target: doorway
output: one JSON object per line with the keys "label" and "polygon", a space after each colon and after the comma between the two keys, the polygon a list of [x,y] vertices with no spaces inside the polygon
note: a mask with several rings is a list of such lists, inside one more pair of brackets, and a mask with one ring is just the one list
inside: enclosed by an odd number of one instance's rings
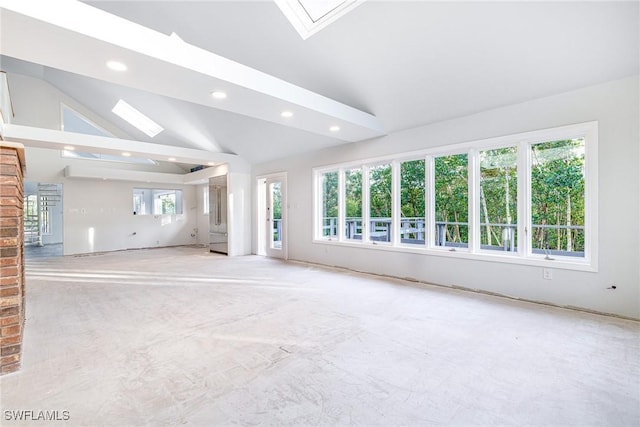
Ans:
{"label": "doorway", "polygon": [[62,184],[56,184],[32,182],[26,181],[24,185],[24,230],[25,258],[48,257],[54,257],[63,256],[63,228]]}
{"label": "doorway", "polygon": [[287,229],[286,174],[278,174],[258,178],[258,254],[276,258],[287,259]]}

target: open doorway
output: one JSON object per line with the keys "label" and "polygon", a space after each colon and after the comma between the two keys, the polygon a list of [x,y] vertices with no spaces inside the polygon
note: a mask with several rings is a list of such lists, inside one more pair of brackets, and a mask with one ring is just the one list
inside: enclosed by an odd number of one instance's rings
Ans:
{"label": "open doorway", "polygon": [[62,194],[62,184],[41,183],[26,181],[24,185],[24,232],[25,258],[54,257],[63,255],[63,217]]}
{"label": "open doorway", "polygon": [[260,255],[278,258],[287,259],[287,230],[286,177],[285,173],[260,177],[257,183],[258,229],[258,249],[257,253]]}

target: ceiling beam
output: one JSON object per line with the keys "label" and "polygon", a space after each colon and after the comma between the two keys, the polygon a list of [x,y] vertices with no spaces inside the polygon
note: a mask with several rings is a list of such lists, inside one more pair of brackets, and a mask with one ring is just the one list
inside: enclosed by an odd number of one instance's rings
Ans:
{"label": "ceiling beam", "polygon": [[149,143],[131,140],[66,132],[62,131],[11,124],[4,124],[2,131],[2,138],[6,141],[21,143],[26,147],[43,148],[58,150],[65,150],[65,146],[71,146],[77,151],[116,155],[120,155],[124,152],[130,153],[132,157],[148,158],[154,160],[167,162],[170,158],[177,163],[198,164],[207,165],[211,163],[217,165],[227,163],[231,169],[237,172],[250,172],[250,166],[247,162],[234,154],[218,153],[195,149]]}

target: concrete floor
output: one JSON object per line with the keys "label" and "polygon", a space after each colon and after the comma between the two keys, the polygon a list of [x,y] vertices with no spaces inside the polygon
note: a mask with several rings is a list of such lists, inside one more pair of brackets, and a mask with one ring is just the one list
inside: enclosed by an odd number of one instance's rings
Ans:
{"label": "concrete floor", "polygon": [[640,420],[640,357],[639,326],[636,322],[543,306],[478,294],[251,256],[231,259],[195,248],[172,248],[28,261],[27,318],[22,371],[1,378],[2,426],[20,425],[7,417],[7,411],[67,411],[69,421],[34,422],[30,425],[151,425],[463,425],[639,426]]}
{"label": "concrete floor", "polygon": [[29,260],[33,258],[40,258],[59,257],[63,256],[63,246],[62,242],[57,244],[48,244],[43,246],[31,245],[25,245],[25,259]]}

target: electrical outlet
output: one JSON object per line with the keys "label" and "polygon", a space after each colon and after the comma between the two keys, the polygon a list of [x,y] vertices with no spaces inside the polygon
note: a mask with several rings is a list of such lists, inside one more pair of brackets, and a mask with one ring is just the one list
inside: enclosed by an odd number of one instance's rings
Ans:
{"label": "electrical outlet", "polygon": [[545,268],[543,270],[543,279],[548,280],[552,280],[553,276],[553,273],[551,269]]}

